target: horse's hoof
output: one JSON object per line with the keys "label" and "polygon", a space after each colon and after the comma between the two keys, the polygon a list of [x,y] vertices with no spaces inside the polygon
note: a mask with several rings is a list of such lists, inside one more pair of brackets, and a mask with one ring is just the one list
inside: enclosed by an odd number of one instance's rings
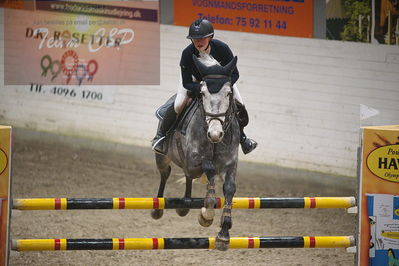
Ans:
{"label": "horse's hoof", "polygon": [[151,217],[154,219],[160,219],[163,215],[163,210],[157,209],[153,209],[155,210],[151,210]]}
{"label": "horse's hoof", "polygon": [[219,236],[217,236],[215,242],[215,248],[220,251],[225,251],[229,249],[229,239],[225,240],[226,239],[219,238]]}
{"label": "horse's hoof", "polygon": [[213,220],[213,219],[215,215],[215,210],[213,209],[207,209],[204,207],[202,207],[201,210],[201,215],[202,215],[204,219],[209,220]]}
{"label": "horse's hoof", "polygon": [[182,209],[176,209],[177,214],[182,217],[187,215],[189,213],[190,209],[186,208]]}
{"label": "horse's hoof", "polygon": [[202,213],[200,213],[198,217],[199,224],[204,227],[208,227],[213,223],[213,219],[208,220],[203,217]]}

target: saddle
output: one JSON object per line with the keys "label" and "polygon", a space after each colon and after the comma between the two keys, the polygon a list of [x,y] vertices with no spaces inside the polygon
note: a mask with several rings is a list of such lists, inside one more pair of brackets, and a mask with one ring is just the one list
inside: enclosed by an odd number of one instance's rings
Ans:
{"label": "saddle", "polygon": [[[167,133],[167,137],[168,136],[172,133],[177,130],[181,132],[180,133],[184,135],[186,134],[186,130],[195,112],[191,112],[191,110],[198,108],[198,100],[196,97],[187,105],[186,105],[181,113],[178,117],[173,125]],[[176,98],[176,94],[173,95],[173,96],[169,98],[166,102],[157,109],[155,115],[159,119],[160,123],[163,119],[167,109],[174,104]]]}

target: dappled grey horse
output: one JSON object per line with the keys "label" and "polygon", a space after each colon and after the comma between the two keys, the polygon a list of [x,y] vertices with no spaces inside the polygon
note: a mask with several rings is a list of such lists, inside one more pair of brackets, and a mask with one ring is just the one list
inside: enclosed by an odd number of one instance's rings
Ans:
{"label": "dappled grey horse", "polygon": [[[194,61],[203,79],[201,83],[201,95],[196,99],[194,105],[181,123],[184,130],[178,129],[170,133],[166,141],[168,148],[166,155],[156,153],[156,163],[161,176],[158,197],[163,197],[165,185],[171,171],[170,165],[171,161],[183,169],[186,179],[185,198],[191,198],[192,180],[205,174],[208,180],[207,191],[203,207],[199,216],[199,223],[203,226],[211,226],[215,214],[214,209],[216,204],[215,193],[215,176],[219,175],[224,179],[223,190],[225,199],[223,211],[221,218],[221,229],[216,238],[215,247],[220,250],[228,250],[230,237],[229,230],[232,225],[231,211],[232,205],[232,199],[236,190],[235,179],[237,167],[240,132],[239,125],[235,114],[236,109],[230,76],[237,63],[237,57],[223,67],[212,57],[207,54],[201,54],[200,57],[193,56]],[[163,214],[163,210],[156,209],[151,212],[153,219],[159,219]],[[176,210],[180,216],[184,216],[189,212],[189,208]]]}

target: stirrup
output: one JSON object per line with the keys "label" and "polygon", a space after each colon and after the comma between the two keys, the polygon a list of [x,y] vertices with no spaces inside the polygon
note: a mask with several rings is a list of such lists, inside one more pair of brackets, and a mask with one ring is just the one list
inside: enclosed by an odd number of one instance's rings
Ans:
{"label": "stirrup", "polygon": [[157,153],[164,155],[166,155],[164,149],[164,143],[166,136],[158,136],[154,138],[152,145],[152,150]]}
{"label": "stirrup", "polygon": [[241,147],[244,154],[247,154],[254,150],[257,146],[257,142],[249,138],[245,138],[245,140],[241,141]]}

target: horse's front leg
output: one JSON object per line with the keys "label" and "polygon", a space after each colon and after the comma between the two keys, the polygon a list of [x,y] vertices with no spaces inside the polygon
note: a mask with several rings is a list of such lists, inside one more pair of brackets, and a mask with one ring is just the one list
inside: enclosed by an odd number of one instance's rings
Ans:
{"label": "horse's front leg", "polygon": [[[160,173],[161,178],[157,196],[158,198],[163,197],[166,183],[170,175],[171,171],[170,163],[171,161],[169,157],[162,155],[156,153],[155,155],[157,167]],[[151,215],[153,219],[160,219],[163,215],[163,210],[161,209],[155,209],[151,210]]]}
{"label": "horse's front leg", "polygon": [[206,198],[205,196],[204,203],[204,207],[201,208],[201,212],[199,216],[199,222],[202,226],[207,227],[208,227],[212,224],[215,213],[214,209],[216,204],[215,191],[215,177],[216,171],[214,166],[212,162],[206,159],[203,163],[203,170],[206,175],[208,180]]}
{"label": "horse's front leg", "polygon": [[[191,198],[192,188],[192,178],[190,177],[186,174],[186,187],[185,191],[184,198]],[[189,208],[179,208],[181,209],[176,209],[177,214],[180,216],[186,216],[190,210]]]}
{"label": "horse's front leg", "polygon": [[225,177],[225,181],[223,187],[223,191],[225,199],[223,211],[221,218],[221,229],[216,238],[215,246],[217,250],[226,251],[229,247],[229,242],[230,238],[229,231],[232,226],[232,219],[231,215],[232,205],[232,200],[236,190],[235,178],[236,174],[236,166],[232,169],[227,171]]}

